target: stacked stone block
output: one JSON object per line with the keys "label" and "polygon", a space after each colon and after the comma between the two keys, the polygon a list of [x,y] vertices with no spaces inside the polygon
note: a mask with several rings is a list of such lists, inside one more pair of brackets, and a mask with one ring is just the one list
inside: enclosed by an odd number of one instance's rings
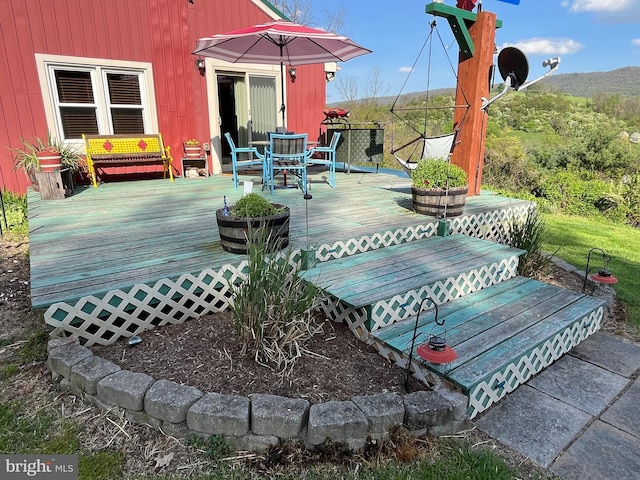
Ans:
{"label": "stacked stone block", "polygon": [[421,391],[405,395],[386,393],[368,396],[357,396],[348,401],[335,401],[313,404],[305,400],[258,393],[248,396],[204,393],[194,387],[122,369],[117,365],[94,355],[89,349],[69,339],[54,339],[48,343],[48,366],[55,380],[74,394],[104,410],[120,409],[130,421],[160,428],[166,433],[179,437],[219,435],[239,449],[259,450],[284,441],[296,441],[312,448],[327,441],[344,443],[356,450],[364,447],[368,439],[382,439],[394,429],[401,428],[414,435],[426,433],[438,434],[451,433],[466,426],[467,397],[448,389],[439,391]]}

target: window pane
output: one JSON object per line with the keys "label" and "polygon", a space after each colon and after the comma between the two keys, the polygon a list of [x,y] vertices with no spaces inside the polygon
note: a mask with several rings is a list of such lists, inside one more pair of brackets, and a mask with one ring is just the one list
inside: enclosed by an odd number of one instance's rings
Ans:
{"label": "window pane", "polygon": [[141,134],[145,133],[143,119],[142,110],[136,109],[112,108],[111,113],[112,117],[114,134]]}
{"label": "window pane", "polygon": [[138,76],[134,75],[108,73],[107,76],[107,80],[109,91],[110,104],[129,105],[141,105],[141,97]]}
{"label": "window pane", "polygon": [[94,103],[94,98],[92,88],[90,72],[86,72],[62,70],[55,70],[55,76],[59,99],[60,103]]}
{"label": "window pane", "polygon": [[95,108],[71,107],[60,107],[60,112],[63,130],[65,139],[78,139],[82,138],[82,134],[99,134]]}

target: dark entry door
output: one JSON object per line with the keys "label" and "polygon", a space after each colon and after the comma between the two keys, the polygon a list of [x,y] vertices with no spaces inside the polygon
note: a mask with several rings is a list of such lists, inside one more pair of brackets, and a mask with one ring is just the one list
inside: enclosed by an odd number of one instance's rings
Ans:
{"label": "dark entry door", "polygon": [[[221,139],[228,131],[238,146],[238,119],[236,109],[236,86],[235,77],[227,75],[217,75],[218,93],[218,101],[220,121]],[[225,159],[230,157],[230,147],[226,141],[222,141],[222,157]]]}

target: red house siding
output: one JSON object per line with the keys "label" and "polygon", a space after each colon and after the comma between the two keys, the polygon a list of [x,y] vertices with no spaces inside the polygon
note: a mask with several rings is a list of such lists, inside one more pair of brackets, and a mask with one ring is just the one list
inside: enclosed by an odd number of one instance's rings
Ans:
{"label": "red house siding", "polygon": [[[0,167],[0,188],[25,193],[28,182],[23,172],[14,170],[11,149],[19,147],[21,138],[45,137],[52,126],[47,124],[45,109],[35,58],[35,53],[152,63],[158,127],[166,143],[172,147],[174,159],[179,159],[182,153],[182,141],[194,137],[208,141],[211,135],[207,93],[207,77],[202,76],[194,64],[195,57],[191,53],[197,38],[271,20],[271,16],[250,0],[196,0],[194,4],[181,0],[0,0],[0,23],[4,44],[0,52],[0,148]],[[311,139],[316,139],[326,99],[323,65],[298,66],[298,77],[294,85],[287,79],[287,115],[289,129],[308,133]]]}

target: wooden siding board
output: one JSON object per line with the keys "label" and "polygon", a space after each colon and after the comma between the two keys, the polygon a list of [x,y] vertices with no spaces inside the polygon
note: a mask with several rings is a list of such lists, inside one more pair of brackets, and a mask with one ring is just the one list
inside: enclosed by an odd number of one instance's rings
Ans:
{"label": "wooden siding board", "polygon": [[98,50],[98,45],[97,30],[94,25],[90,20],[93,18],[94,12],[96,7],[85,1],[79,0],[77,6],[76,12],[77,18],[75,26],[75,30],[80,38],[79,40],[82,44],[82,56],[91,57],[95,57]]}
{"label": "wooden siding board", "polygon": [[[11,2],[0,0],[0,10],[5,13],[0,16],[0,32],[2,43],[7,46],[0,53],[0,84],[13,90],[19,89],[23,85],[19,82],[13,84],[18,77],[14,80],[11,69],[23,69],[22,62],[16,64],[15,54],[19,52],[13,12]],[[18,121],[10,122],[0,122],[2,134],[0,138],[6,138],[5,144],[12,148],[20,147],[19,139],[22,131]],[[19,118],[18,100],[14,95],[0,95],[0,112],[4,118]],[[26,177],[20,172],[20,179],[13,169],[11,163],[0,168],[3,188],[12,183],[26,185]],[[27,98],[24,91],[23,98]]]}
{"label": "wooden siding board", "polygon": [[87,55],[87,42],[85,36],[85,32],[82,26],[82,18],[81,11],[84,0],[68,0],[66,10],[68,23],[70,27],[68,33],[70,42],[73,49],[74,55],[86,57]]}

